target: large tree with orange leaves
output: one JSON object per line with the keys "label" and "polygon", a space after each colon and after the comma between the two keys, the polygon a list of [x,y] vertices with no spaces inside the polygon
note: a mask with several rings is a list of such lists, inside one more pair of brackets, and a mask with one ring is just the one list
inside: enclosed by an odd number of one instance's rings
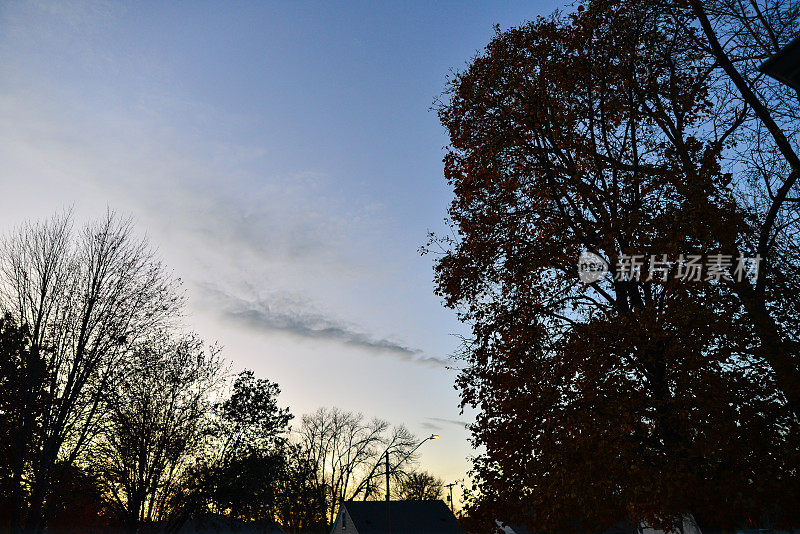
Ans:
{"label": "large tree with orange leaves", "polygon": [[[458,380],[464,404],[479,408],[472,440],[485,451],[475,459],[471,515],[476,521],[522,523],[533,529],[598,528],[625,521],[672,528],[679,517],[731,527],[743,524],[799,524],[798,449],[800,401],[797,210],[797,95],[759,75],[754,67],[797,32],[797,8],[778,2],[667,2],[636,0],[625,2],[589,1],[567,17],[559,14],[496,34],[484,51],[452,79],[439,115],[451,138],[444,169],[455,195],[449,211],[453,235],[434,237],[428,250],[440,249],[435,266],[437,291],[473,330],[462,351],[465,365]],[[730,256],[734,264],[719,275],[694,281],[678,278],[688,256]],[[603,257],[611,272],[593,283],[580,283],[575,263],[583,250]],[[653,261],[667,256],[659,278],[624,276],[620,268],[634,254]],[[733,276],[737,258],[761,258],[758,277]]]}

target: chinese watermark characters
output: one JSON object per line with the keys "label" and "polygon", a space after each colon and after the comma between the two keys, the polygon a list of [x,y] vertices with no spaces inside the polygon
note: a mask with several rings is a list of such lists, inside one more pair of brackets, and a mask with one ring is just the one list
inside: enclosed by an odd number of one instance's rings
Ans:
{"label": "chinese watermark characters", "polygon": [[760,256],[751,257],[716,254],[703,255],[681,254],[676,258],[663,254],[646,255],[622,254],[618,257],[615,269],[611,270],[607,262],[599,255],[589,252],[583,252],[578,259],[578,274],[581,281],[586,284],[591,284],[605,277],[609,272],[614,280],[654,282],[665,282],[670,279],[690,282],[757,281],[761,260]]}

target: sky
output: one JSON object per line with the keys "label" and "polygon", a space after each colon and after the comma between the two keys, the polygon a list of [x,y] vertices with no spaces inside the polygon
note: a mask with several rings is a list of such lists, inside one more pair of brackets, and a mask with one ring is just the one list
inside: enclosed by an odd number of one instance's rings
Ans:
{"label": "sky", "polygon": [[461,411],[454,382],[459,362],[450,359],[466,330],[433,292],[432,258],[418,254],[428,231],[441,231],[451,195],[441,169],[447,137],[431,108],[444,89],[448,73],[460,70],[491,38],[495,23],[504,29],[552,12],[561,2],[99,2],[2,2],[0,10],[0,233],[10,232],[20,223],[71,208],[77,223],[101,216],[108,208],[129,216],[183,283],[189,300],[185,323],[209,342],[219,342],[234,371],[246,368],[281,385],[280,401],[298,417],[324,405],[404,424],[421,438],[437,432],[442,437],[420,448],[421,467],[451,482],[466,478],[471,454],[466,426],[473,414]]}

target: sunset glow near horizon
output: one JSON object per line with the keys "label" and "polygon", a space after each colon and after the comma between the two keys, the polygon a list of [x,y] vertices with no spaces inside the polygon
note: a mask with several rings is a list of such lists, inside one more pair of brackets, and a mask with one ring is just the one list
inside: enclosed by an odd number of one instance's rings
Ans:
{"label": "sunset glow near horizon", "polygon": [[443,177],[441,161],[448,138],[431,107],[444,89],[449,71],[459,69],[490,40],[495,23],[503,29],[551,12],[560,5],[544,1],[528,3],[186,3],[40,2],[4,3],[0,8],[0,177],[2,188],[0,226],[5,234],[21,222],[71,209],[77,222],[101,216],[108,208],[129,216],[184,284],[189,302],[185,324],[210,343],[219,342],[234,371],[246,368],[281,385],[280,400],[297,418],[325,405],[405,425],[421,439],[435,432],[442,437],[420,448],[420,467],[450,482],[465,479],[471,451],[465,426],[472,414],[461,413],[454,381],[460,362],[451,359],[467,330],[433,293],[431,258],[418,255],[429,231],[441,232],[451,194]]}

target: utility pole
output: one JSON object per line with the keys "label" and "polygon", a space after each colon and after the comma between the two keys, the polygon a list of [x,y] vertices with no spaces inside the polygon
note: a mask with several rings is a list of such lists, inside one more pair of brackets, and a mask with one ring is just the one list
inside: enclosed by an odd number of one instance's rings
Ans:
{"label": "utility pole", "polygon": [[390,486],[389,457],[389,453],[388,448],[385,455],[385,469],[386,491],[385,495],[387,504],[390,500]]}
{"label": "utility pole", "polygon": [[[390,474],[389,451],[388,447],[385,453],[385,467],[386,489],[386,504],[387,526],[387,534],[391,534],[390,513]],[[432,435],[418,443],[413,449],[402,458],[398,460],[398,464],[394,467],[396,469],[423,444],[430,440],[434,440],[439,439],[439,435],[433,433]],[[379,466],[379,461],[375,464]]]}
{"label": "utility pole", "polygon": [[387,534],[391,534],[390,506],[390,482],[389,459],[389,449],[387,448],[385,455],[385,468],[386,490],[386,506],[387,528]]}
{"label": "utility pole", "polygon": [[449,489],[449,498],[451,510],[454,514],[453,492],[453,486],[457,484],[455,482],[453,483],[448,484],[444,485]]}

